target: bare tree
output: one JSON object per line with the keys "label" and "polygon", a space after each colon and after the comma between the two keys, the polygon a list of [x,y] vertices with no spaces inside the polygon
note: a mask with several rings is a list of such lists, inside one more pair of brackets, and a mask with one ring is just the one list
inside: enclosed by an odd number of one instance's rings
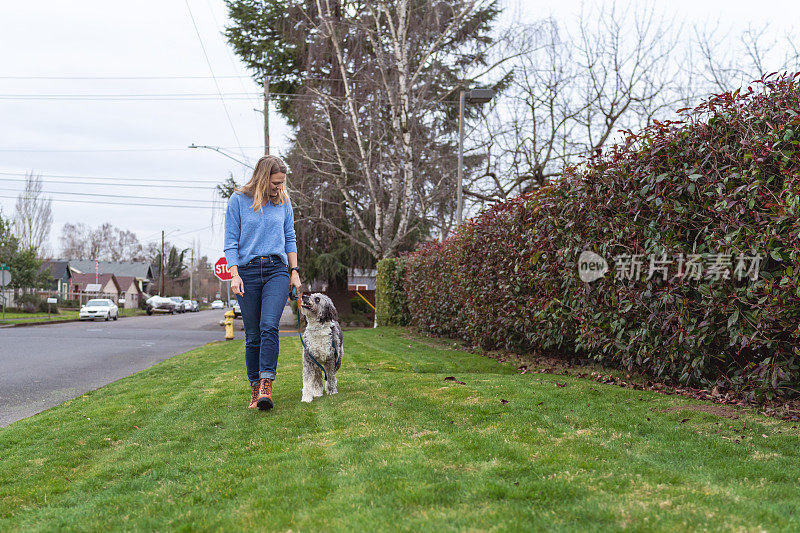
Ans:
{"label": "bare tree", "polygon": [[489,22],[497,12],[490,0],[462,0],[451,2],[414,2],[410,0],[386,0],[358,3],[314,0],[315,16],[309,15],[307,31],[316,35],[321,52],[335,59],[329,77],[341,80],[340,93],[327,84],[308,83],[298,101],[299,133],[295,147],[308,172],[339,193],[339,198],[319,196],[299,185],[295,197],[310,206],[326,202],[344,203],[350,227],[343,229],[340,221],[310,214],[307,219],[345,237],[377,259],[394,255],[413,234],[427,234],[433,223],[427,216],[440,203],[453,199],[452,171],[436,174],[427,171],[443,169],[444,153],[454,160],[452,138],[454,128],[452,99],[460,84],[456,74],[466,64],[483,64]]}
{"label": "bare tree", "polygon": [[681,95],[671,88],[679,68],[674,55],[679,33],[669,21],[659,20],[651,4],[623,13],[613,4],[604,4],[581,13],[577,32],[571,35],[552,19],[533,24],[512,27],[503,39],[508,48],[497,52],[509,55],[510,50],[519,52],[512,66],[514,77],[509,89],[488,108],[471,133],[472,145],[469,153],[486,153],[484,171],[471,175],[465,182],[466,194],[474,200],[472,211],[493,202],[527,191],[559,176],[565,167],[603,148],[612,141],[617,130],[642,127],[681,100]]}
{"label": "bare tree", "polygon": [[62,229],[61,241],[62,245],[61,257],[65,259],[98,259],[110,261],[145,261],[145,251],[134,232],[118,228],[109,223],[105,223],[94,229],[82,223],[66,223]]}
{"label": "bare tree", "polygon": [[730,30],[726,31],[717,24],[713,27],[694,27],[695,61],[687,63],[696,73],[693,77],[698,81],[694,85],[696,95],[735,90],[771,72],[788,70],[795,71],[800,63],[800,41],[791,33],[780,35],[773,32],[767,24],[758,27],[751,25],[737,36]]}
{"label": "bare tree", "polygon": [[38,257],[46,253],[45,247],[52,225],[53,220],[50,199],[43,196],[42,191],[43,185],[41,177],[31,172],[26,175],[25,187],[22,193],[17,197],[14,220],[15,232],[22,248],[33,248]]}

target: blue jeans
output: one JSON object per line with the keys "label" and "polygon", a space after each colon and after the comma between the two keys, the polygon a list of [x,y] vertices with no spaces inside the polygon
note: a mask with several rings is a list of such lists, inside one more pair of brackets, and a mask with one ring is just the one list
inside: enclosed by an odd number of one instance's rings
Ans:
{"label": "blue jeans", "polygon": [[247,376],[252,386],[262,378],[275,379],[279,348],[279,322],[289,294],[290,278],[287,265],[283,262],[280,256],[273,255],[266,257],[257,257],[246,264],[239,266],[238,271],[244,285],[244,295],[236,295],[240,306],[245,332],[245,357]]}

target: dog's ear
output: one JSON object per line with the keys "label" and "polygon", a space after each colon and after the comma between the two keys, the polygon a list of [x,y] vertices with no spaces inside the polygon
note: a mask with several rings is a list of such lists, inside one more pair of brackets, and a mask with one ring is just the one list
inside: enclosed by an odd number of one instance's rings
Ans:
{"label": "dog's ear", "polygon": [[329,321],[334,320],[338,321],[338,313],[336,309],[330,299],[326,299],[320,311],[319,318],[320,322],[325,322]]}

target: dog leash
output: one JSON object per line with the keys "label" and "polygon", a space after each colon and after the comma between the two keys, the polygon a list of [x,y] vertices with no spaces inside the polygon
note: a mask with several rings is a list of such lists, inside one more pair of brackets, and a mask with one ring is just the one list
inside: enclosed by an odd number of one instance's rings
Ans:
{"label": "dog leash", "polygon": [[[300,306],[300,301],[298,297],[296,287],[292,286],[291,288],[290,299],[296,302],[296,312],[298,324],[298,333],[305,352],[306,352],[314,363],[322,370],[325,381],[328,381],[327,373],[325,369],[317,360],[306,347],[300,329],[300,314],[299,310]],[[336,344],[333,338],[333,330],[331,330],[331,345],[335,355],[335,371],[338,371],[341,365],[341,359],[336,348]]]}

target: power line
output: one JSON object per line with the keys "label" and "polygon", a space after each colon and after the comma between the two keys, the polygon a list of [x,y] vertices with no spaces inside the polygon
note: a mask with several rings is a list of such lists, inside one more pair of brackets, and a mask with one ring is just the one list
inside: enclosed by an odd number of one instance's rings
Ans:
{"label": "power line", "polygon": [[[237,67],[232,55],[229,47],[222,37],[222,33],[218,32],[217,33],[221,40],[222,38],[222,43],[230,62],[234,69],[238,68]],[[215,26],[219,27],[213,8],[209,0],[207,0],[207,5],[213,21]],[[244,81],[245,76],[239,77],[239,83],[244,91],[247,91]],[[258,98],[253,98],[254,105],[257,107],[258,105]],[[255,119],[254,115],[251,116]]]}
{"label": "power line", "polygon": [[[178,148],[126,148],[82,149],[37,149],[15,148],[0,148],[0,152],[28,152],[67,153],[86,153],[119,152],[156,152],[185,151],[189,149],[187,146]],[[219,147],[228,149],[259,148],[264,148],[260,145],[258,146],[231,146]]]}
{"label": "power line", "polygon": [[[218,181],[207,181],[195,179],[172,179],[164,177],[144,178],[110,177],[72,175],[46,174],[33,172],[34,175],[43,177],[52,178],[79,179],[114,180],[143,182],[144,181],[155,181],[161,183],[167,182],[184,183],[205,183],[214,184],[221,183]],[[9,172],[0,172],[0,175],[13,176],[26,176],[31,173]]]}
{"label": "power line", "polygon": [[[10,75],[6,76],[0,76],[0,79],[37,80],[162,80],[185,79],[212,79],[212,76],[194,76],[190,75],[176,76],[31,76]],[[249,78],[251,76],[241,75],[217,75],[216,78],[221,79]]]}
{"label": "power line", "polygon": [[[214,74],[213,69],[198,28],[190,7],[189,0],[184,0],[200,44],[207,64],[215,85],[229,123],[237,143],[237,145],[242,145],[235,130],[235,128],[220,88],[217,79]],[[242,156],[245,160],[247,158],[242,150]]]}
{"label": "power line", "polygon": [[74,98],[83,97],[97,98],[108,97],[186,97],[203,96],[216,98],[221,95],[232,96],[238,96],[257,95],[261,93],[254,91],[243,91],[241,92],[217,93],[139,93],[127,94],[123,93],[71,94],[0,94],[0,97],[23,97],[27,98],[44,97],[76,97]]}
{"label": "power line", "polygon": [[[92,182],[80,181],[62,181],[61,184],[66,185],[80,185],[99,186],[103,187],[110,186],[131,187],[135,187],[182,189],[216,190],[216,187],[201,186],[181,185],[145,184],[137,183],[128,184],[124,183]],[[27,178],[0,178],[0,182],[27,182]]]}
{"label": "power line", "polygon": [[[130,206],[159,207],[178,208],[212,209],[225,209],[225,206],[197,206],[187,205],[165,204],[136,203],[128,202],[111,202],[103,201],[81,200],[70,200],[66,199],[52,198],[51,201],[56,202],[106,205],[121,206],[125,207]],[[20,196],[14,196],[0,195],[0,198],[8,198],[13,199],[20,198]],[[28,197],[22,196],[23,199],[35,199],[32,197]]]}
{"label": "power line", "polygon": [[[45,190],[41,190],[41,194],[56,194],[78,196],[117,198],[162,201],[175,201],[177,198],[150,197],[138,195],[129,195],[111,194],[95,193],[73,192]],[[188,202],[197,202],[215,206],[216,202],[207,200],[201,200],[186,198],[181,198],[176,200]],[[16,192],[18,189],[0,188],[0,191]],[[20,191],[19,192],[24,193],[24,191]]]}
{"label": "power line", "polygon": [[[181,101],[192,102],[215,101],[219,98],[217,95],[201,96],[178,96],[174,97],[169,95],[138,96],[134,95],[86,95],[11,95],[0,95],[0,100],[9,101],[74,101],[83,102],[146,101]],[[229,96],[228,100],[249,100],[253,97],[243,96]],[[239,142],[237,135],[237,142]]]}

